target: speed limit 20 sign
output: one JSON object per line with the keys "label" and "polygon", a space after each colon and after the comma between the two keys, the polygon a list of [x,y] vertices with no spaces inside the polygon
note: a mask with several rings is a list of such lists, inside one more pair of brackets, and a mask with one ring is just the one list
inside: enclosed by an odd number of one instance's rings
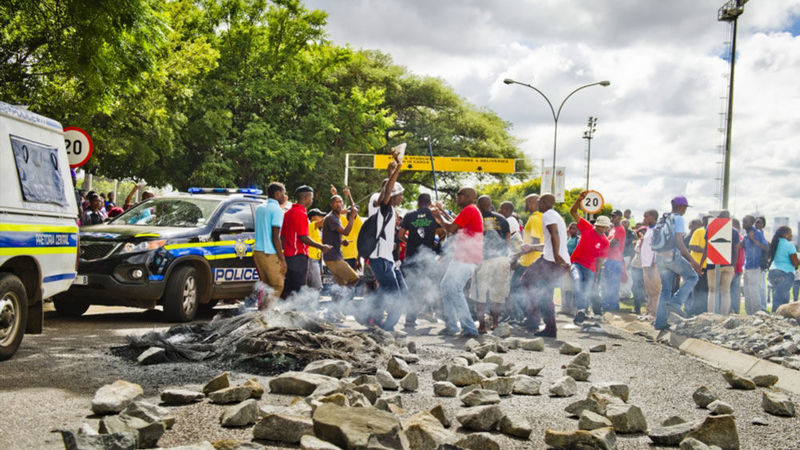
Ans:
{"label": "speed limit 20 sign", "polygon": [[580,205],[581,209],[587,213],[591,214],[595,214],[601,211],[604,205],[604,200],[602,195],[598,191],[590,190],[587,194],[583,200]]}
{"label": "speed limit 20 sign", "polygon": [[82,166],[88,162],[93,150],[93,143],[88,133],[82,129],[77,127],[67,127],[63,129],[66,149],[69,161],[70,168],[74,168]]}

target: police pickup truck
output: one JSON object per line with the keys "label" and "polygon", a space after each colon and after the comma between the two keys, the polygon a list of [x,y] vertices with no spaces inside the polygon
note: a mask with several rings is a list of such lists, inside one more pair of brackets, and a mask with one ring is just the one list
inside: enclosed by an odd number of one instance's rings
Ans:
{"label": "police pickup truck", "polygon": [[93,304],[127,306],[151,309],[160,304],[167,319],[176,322],[191,321],[200,307],[211,308],[221,299],[240,299],[250,294],[259,277],[252,258],[255,235],[254,230],[254,210],[267,199],[257,189],[192,188],[186,193],[153,198],[139,204],[106,223],[80,228],[80,238],[78,274],[69,290],[54,298],[55,309],[65,315],[80,316]]}

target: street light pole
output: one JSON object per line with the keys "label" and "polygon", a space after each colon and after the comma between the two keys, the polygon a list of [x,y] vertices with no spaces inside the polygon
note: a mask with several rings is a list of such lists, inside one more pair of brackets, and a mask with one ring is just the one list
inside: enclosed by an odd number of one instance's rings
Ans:
{"label": "street light pole", "polygon": [[597,117],[590,116],[588,120],[588,129],[584,131],[583,138],[587,140],[587,155],[586,178],[586,190],[589,190],[590,169],[591,149],[591,140],[593,139],[593,135],[596,130]]}
{"label": "street light pole", "polygon": [[555,184],[557,145],[557,131],[560,114],[565,103],[570,97],[578,91],[595,85],[606,86],[610,86],[610,81],[606,80],[588,84],[578,87],[568,94],[561,102],[557,111],[554,109],[553,105],[547,96],[541,91],[535,87],[529,84],[516,81],[515,80],[506,78],[503,81],[506,85],[517,84],[528,87],[541,95],[545,100],[550,108],[554,123],[553,156],[550,192],[554,194],[555,192]]}

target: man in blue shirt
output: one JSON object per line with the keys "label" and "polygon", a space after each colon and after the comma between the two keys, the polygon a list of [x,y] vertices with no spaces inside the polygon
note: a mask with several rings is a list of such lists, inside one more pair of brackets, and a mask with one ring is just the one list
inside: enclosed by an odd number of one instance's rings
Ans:
{"label": "man in blue shirt", "polygon": [[279,203],[284,199],[285,188],[282,183],[274,182],[269,185],[267,191],[268,199],[266,203],[261,205],[256,209],[255,224],[255,242],[253,257],[261,281],[269,286],[272,290],[265,298],[259,293],[259,309],[263,309],[280,296],[284,286],[284,279],[287,269],[286,262],[283,254],[280,236],[284,213]]}
{"label": "man in blue shirt", "polygon": [[746,312],[749,316],[764,309],[761,300],[762,295],[761,292],[766,290],[764,268],[761,263],[764,259],[765,253],[769,251],[769,245],[764,236],[762,231],[755,226],[755,217],[751,215],[746,215],[742,220],[743,228],[746,234],[744,241],[745,247],[744,282],[745,306]]}
{"label": "man in blue shirt", "polygon": [[[684,242],[684,236],[686,232],[686,226],[683,216],[689,206],[687,199],[683,196],[676,196],[671,201],[672,210],[669,219],[673,221],[673,226],[675,245],[673,249],[658,254],[657,261],[662,286],[657,308],[654,328],[658,330],[668,330],[669,326],[667,322],[668,315],[670,311],[683,315],[681,308],[696,284],[702,269],[698,263],[692,258]],[[676,292],[672,294],[673,280],[675,273],[683,278],[683,283]]]}

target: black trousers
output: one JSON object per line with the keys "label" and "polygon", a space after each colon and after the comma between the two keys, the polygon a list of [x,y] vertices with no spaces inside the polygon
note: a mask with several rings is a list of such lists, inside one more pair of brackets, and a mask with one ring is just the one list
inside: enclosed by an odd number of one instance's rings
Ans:
{"label": "black trousers", "polygon": [[295,255],[286,258],[287,270],[285,278],[283,298],[285,298],[293,293],[298,291],[306,284],[308,267],[308,255]]}

